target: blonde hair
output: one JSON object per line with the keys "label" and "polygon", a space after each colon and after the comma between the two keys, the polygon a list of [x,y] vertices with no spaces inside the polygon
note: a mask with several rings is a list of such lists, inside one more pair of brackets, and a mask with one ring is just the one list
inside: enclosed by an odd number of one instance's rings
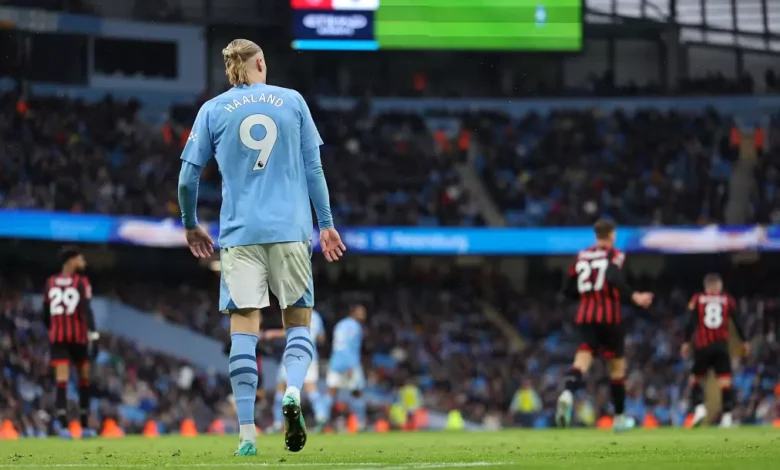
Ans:
{"label": "blonde hair", "polygon": [[249,40],[243,39],[235,39],[228,44],[222,51],[226,71],[226,75],[232,86],[249,85],[249,80],[246,62],[262,51],[260,47],[255,43]]}

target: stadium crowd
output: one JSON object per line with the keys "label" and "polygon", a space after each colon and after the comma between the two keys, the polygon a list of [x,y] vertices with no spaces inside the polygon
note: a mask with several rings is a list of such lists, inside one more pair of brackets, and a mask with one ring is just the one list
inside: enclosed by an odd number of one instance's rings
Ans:
{"label": "stadium crowd", "polygon": [[[106,99],[96,104],[55,98],[30,98],[21,107],[13,93],[0,97],[0,144],[4,148],[0,178],[0,207],[180,218],[176,198],[176,182],[179,169],[178,156],[188,136],[192,117],[185,109],[173,110],[172,119],[160,127],[151,125],[139,116],[140,103]],[[479,225],[482,221],[452,167],[457,150],[438,148],[419,116],[384,116],[372,121],[365,117],[334,114],[319,119],[321,133],[326,143],[322,157],[326,171],[344,176],[330,180],[330,192],[334,214],[340,224],[443,225]],[[205,169],[199,190],[201,218],[214,221],[221,199],[219,174],[214,164]]]}
{"label": "stadium crowd", "polygon": [[[712,111],[696,115],[645,110],[632,114],[617,111],[609,115],[597,110],[557,112],[549,116],[530,114],[519,120],[487,112],[417,114],[392,112],[373,117],[363,105],[351,111],[325,111],[311,104],[325,142],[321,156],[326,173],[339,176],[329,179],[333,212],[339,225],[418,225],[479,226],[485,224],[479,208],[455,169],[472,155],[475,169],[510,225],[581,225],[607,214],[621,223],[637,225],[657,224],[678,225],[723,221],[723,209],[728,197],[729,177],[738,152],[730,139],[731,118]],[[96,104],[56,98],[30,98],[21,107],[15,94],[1,96],[0,143],[4,150],[0,175],[0,207],[179,218],[176,200],[177,157],[188,135],[195,108],[172,108],[169,119],[159,126],[143,119],[140,102],[106,99]],[[765,158],[758,173],[761,182],[753,222],[778,218],[780,197],[776,190],[779,173],[772,158]],[[213,164],[206,167],[199,190],[201,218],[214,221],[220,202],[220,175]],[[770,157],[777,153],[777,146],[769,146]]]}
{"label": "stadium crowd", "polygon": [[589,110],[556,113],[547,118],[533,114],[516,123],[484,122],[478,132],[484,148],[476,163],[486,185],[504,211],[510,225],[586,225],[599,216],[605,214],[630,225],[681,225],[721,220],[731,169],[736,153],[729,143],[726,120],[713,111],[699,115],[644,110],[631,115],[618,111],[611,113]]}
{"label": "stadium crowd", "polygon": [[[407,415],[418,409],[446,413],[457,408],[466,420],[490,427],[512,426],[549,427],[560,384],[576,346],[570,331],[570,305],[560,300],[545,277],[527,294],[514,293],[506,280],[483,269],[458,269],[449,274],[445,268],[399,267],[397,277],[359,277],[346,271],[338,275],[318,278],[318,308],[330,328],[350,303],[361,302],[369,307],[364,353],[370,420],[388,419],[394,427],[404,427]],[[229,383],[212,371],[199,371],[180,360],[163,356],[118,337],[104,335],[100,340],[93,386],[93,417],[97,425],[107,418],[115,419],[128,432],[140,432],[149,418],[156,421],[162,430],[178,430],[184,419],[193,419],[202,432],[216,419],[221,419],[229,432],[233,422]],[[628,397],[625,412],[642,423],[649,414],[662,425],[683,425],[688,410],[687,363],[679,357],[683,313],[688,296],[679,289],[664,286],[649,316],[627,314]],[[19,282],[0,287],[0,362],[3,366],[0,390],[5,419],[12,419],[24,435],[41,435],[52,430],[52,376],[48,365],[46,332],[35,309],[21,295]],[[755,348],[753,354],[735,368],[735,382],[740,394],[735,414],[742,423],[768,424],[780,417],[780,349],[776,340],[780,323],[780,299],[750,294],[739,298]],[[611,414],[605,371],[599,366],[590,374],[586,390],[577,400],[575,423],[592,427],[600,416]],[[158,289],[147,283],[144,297],[169,306],[165,318],[174,322],[193,317],[193,304],[180,301],[186,290]],[[486,318],[484,300],[493,306],[522,335],[523,345],[517,349],[501,327]],[[199,299],[200,310],[216,321],[188,325],[206,334],[225,334],[209,295]],[[270,401],[259,401],[258,425],[270,425]],[[262,344],[261,353],[277,359],[282,345]],[[278,326],[278,312],[266,311],[267,327]],[[328,346],[321,357],[328,357]]]}

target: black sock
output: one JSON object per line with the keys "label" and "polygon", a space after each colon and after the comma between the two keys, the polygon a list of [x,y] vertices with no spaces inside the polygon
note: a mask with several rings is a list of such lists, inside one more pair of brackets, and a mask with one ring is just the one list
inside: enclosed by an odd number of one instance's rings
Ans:
{"label": "black sock", "polygon": [[723,413],[732,412],[736,405],[736,391],[733,387],[730,387],[722,389],[722,403]]}
{"label": "black sock", "polygon": [[614,410],[615,415],[621,415],[624,413],[626,392],[625,387],[625,379],[613,379],[611,382],[611,394]]}
{"label": "black sock", "polygon": [[565,389],[573,393],[574,393],[582,387],[583,378],[583,374],[579,369],[572,367],[567,373],[564,378],[564,383]]}
{"label": "black sock", "polygon": [[68,429],[67,408],[67,382],[63,383],[57,383],[56,385],[55,406],[58,419],[63,429]]}
{"label": "black sock", "polygon": [[704,402],[704,392],[701,384],[697,382],[693,386],[691,392],[691,412],[699,405]]}
{"label": "black sock", "polygon": [[79,384],[79,402],[80,410],[81,426],[85,429],[89,427],[90,403],[91,399],[90,392],[90,382],[82,380]]}

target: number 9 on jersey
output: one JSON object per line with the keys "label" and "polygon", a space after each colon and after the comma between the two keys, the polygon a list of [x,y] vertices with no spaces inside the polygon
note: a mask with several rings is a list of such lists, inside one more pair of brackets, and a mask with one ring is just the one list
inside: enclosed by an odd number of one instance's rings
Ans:
{"label": "number 9 on jersey", "polygon": [[[278,137],[278,127],[272,118],[263,114],[254,114],[245,118],[241,123],[239,130],[239,136],[242,144],[252,150],[260,151],[252,171],[259,171],[265,169],[266,166]],[[261,139],[255,139],[251,134],[252,128],[258,125],[263,126],[266,132],[265,136]]]}

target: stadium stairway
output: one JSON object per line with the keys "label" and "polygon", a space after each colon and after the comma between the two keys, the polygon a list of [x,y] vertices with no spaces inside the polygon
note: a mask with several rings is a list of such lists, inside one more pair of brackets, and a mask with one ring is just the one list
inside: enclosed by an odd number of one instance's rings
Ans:
{"label": "stadium stairway", "polygon": [[506,220],[502,213],[495,204],[479,176],[476,172],[474,162],[479,151],[478,143],[472,142],[467,153],[467,162],[456,164],[455,168],[465,188],[468,190],[480,213],[489,226],[502,227],[506,226]]}
{"label": "stadium stairway", "polygon": [[509,322],[504,315],[502,315],[489,301],[482,301],[482,313],[497,329],[503,333],[509,342],[510,350],[513,352],[520,352],[524,347],[524,341],[516,327]]}
{"label": "stadium stairway", "polygon": [[736,145],[738,152],[738,157],[733,167],[729,181],[728,199],[725,210],[726,223],[734,225],[741,225],[746,223],[752,212],[751,208],[752,202],[759,191],[756,170],[759,156],[758,147],[764,145],[757,133],[756,129],[769,129],[769,117],[764,115],[757,116],[735,116],[735,127],[732,132],[736,134],[732,136],[732,145]]}

